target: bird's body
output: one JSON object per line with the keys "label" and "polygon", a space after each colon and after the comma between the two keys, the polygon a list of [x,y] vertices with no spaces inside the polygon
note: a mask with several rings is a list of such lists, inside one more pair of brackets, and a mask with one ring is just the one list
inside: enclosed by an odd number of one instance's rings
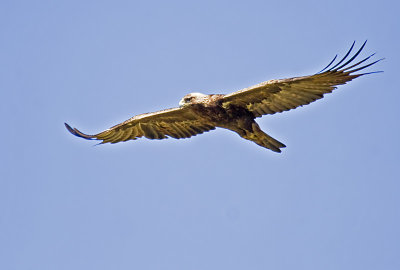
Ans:
{"label": "bird's body", "polygon": [[279,153],[285,145],[263,132],[255,121],[256,118],[266,114],[272,114],[289,110],[312,102],[323,97],[324,94],[332,92],[336,87],[364,74],[351,74],[375,63],[379,60],[358,68],[357,66],[369,59],[372,55],[351,66],[347,67],[358,55],[366,44],[364,43],[361,47],[347,62],[341,64],[349,55],[355,43],[342,60],[330,68],[336,58],[324,69],[315,75],[278,80],[271,80],[227,95],[219,94],[207,95],[199,93],[192,93],[185,96],[179,103],[180,107],[157,112],[138,115],[126,121],[96,135],[87,135],[65,124],[68,130],[73,134],[81,138],[102,140],[102,143],[114,143],[122,141],[133,140],[143,136],[150,139],[163,139],[168,137],[177,138],[187,138],[219,127],[231,130],[237,133],[243,138],[252,141],[261,146]]}

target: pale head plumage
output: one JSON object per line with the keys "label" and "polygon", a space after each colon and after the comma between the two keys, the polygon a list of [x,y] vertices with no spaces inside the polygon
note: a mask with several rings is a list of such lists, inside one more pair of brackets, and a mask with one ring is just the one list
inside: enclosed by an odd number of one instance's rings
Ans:
{"label": "pale head plumage", "polygon": [[181,107],[186,106],[192,104],[194,104],[203,103],[207,98],[209,96],[201,93],[191,93],[186,95],[180,100],[179,105]]}

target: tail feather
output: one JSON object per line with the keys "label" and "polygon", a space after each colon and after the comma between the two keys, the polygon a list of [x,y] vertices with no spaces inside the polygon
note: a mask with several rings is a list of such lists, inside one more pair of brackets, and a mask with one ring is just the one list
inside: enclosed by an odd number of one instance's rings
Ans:
{"label": "tail feather", "polygon": [[250,131],[246,131],[246,135],[242,136],[244,138],[248,140],[250,140],[257,144],[261,146],[269,149],[275,152],[281,153],[279,152],[281,152],[280,148],[283,148],[287,146],[285,145],[262,131],[259,127],[257,123],[253,122],[255,123],[252,123],[252,130]]}
{"label": "tail feather", "polygon": [[[277,140],[268,135],[269,134],[263,133],[263,136],[259,136],[261,137],[265,137],[261,139],[262,143],[262,145],[260,145],[270,149],[275,152],[281,152],[280,148],[283,148],[287,146]],[[257,141],[256,143],[258,144]]]}

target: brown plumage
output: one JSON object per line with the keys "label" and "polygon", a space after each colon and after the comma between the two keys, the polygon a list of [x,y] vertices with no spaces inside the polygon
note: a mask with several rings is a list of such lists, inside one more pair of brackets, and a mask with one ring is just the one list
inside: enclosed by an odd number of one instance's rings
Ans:
{"label": "brown plumage", "polygon": [[219,127],[228,129],[237,133],[243,138],[252,141],[261,146],[279,153],[285,145],[263,132],[255,121],[255,118],[268,114],[272,114],[289,110],[305,105],[322,98],[324,94],[332,92],[338,86],[346,83],[357,77],[375,72],[353,74],[370,66],[383,59],[360,66],[364,62],[370,59],[374,54],[354,64],[351,64],[365,46],[366,42],[360,48],[349,60],[348,58],[353,48],[355,43],[341,60],[335,64],[336,56],[326,68],[314,75],[277,80],[271,80],[225,95],[206,95],[198,93],[192,93],[185,96],[179,103],[180,107],[135,116],[124,122],[104,131],[94,135],[85,134],[65,123],[68,130],[73,134],[82,138],[100,140],[104,143],[115,143],[123,141],[134,140],[141,137],[145,137],[149,139],[163,139],[170,137],[178,139],[183,138],[188,138]]}

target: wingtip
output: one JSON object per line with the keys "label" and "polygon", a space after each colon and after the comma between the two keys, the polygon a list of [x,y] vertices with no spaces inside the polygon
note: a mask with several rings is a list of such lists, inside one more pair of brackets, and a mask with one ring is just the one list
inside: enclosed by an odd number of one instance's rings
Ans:
{"label": "wingtip", "polygon": [[69,132],[75,135],[74,132],[74,130],[70,127],[72,126],[70,126],[66,123],[64,123],[65,126]]}
{"label": "wingtip", "polygon": [[[359,66],[359,65],[368,60],[376,54],[375,52],[362,60],[354,64],[351,64],[358,56],[364,48],[368,40],[365,40],[361,46],[353,56],[349,56],[354,47],[356,42],[354,40],[350,48],[343,58],[337,63],[333,66],[331,67],[336,58],[336,56],[334,59],[329,65],[319,72],[316,74],[320,74],[326,72],[346,72],[349,74],[353,73],[366,68],[382,60],[383,59],[378,59],[378,60],[363,66]],[[372,72],[368,73],[358,74],[357,76],[365,75],[366,74],[374,73],[376,72]],[[346,60],[348,57],[351,59]],[[345,63],[341,63],[345,61]],[[354,68],[356,69],[351,69]]]}
{"label": "wingtip", "polygon": [[90,140],[94,139],[94,136],[88,135],[83,133],[77,129],[76,128],[72,128],[71,126],[66,123],[64,123],[65,126],[70,133],[78,137]]}

